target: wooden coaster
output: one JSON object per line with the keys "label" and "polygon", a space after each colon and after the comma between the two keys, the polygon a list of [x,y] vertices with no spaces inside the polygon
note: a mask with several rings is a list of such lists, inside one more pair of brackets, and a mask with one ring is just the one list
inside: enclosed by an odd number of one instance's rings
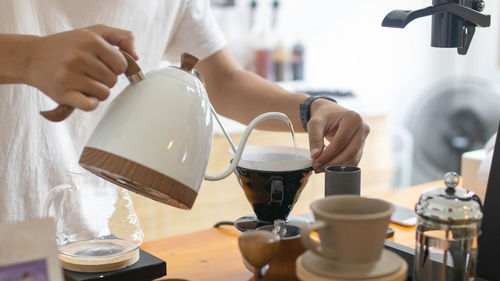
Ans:
{"label": "wooden coaster", "polygon": [[303,261],[304,253],[296,261],[296,270],[297,276],[300,280],[309,281],[403,281],[407,280],[407,276],[408,266],[406,262],[400,257],[395,254],[400,264],[399,269],[393,273],[387,275],[371,278],[350,278],[342,277],[344,278],[327,277],[320,275],[310,271],[303,266]]}
{"label": "wooden coaster", "polygon": [[[139,249],[137,248],[133,250],[124,253],[101,257],[97,256],[93,257],[61,254],[58,255],[62,267],[65,269],[78,272],[102,272],[120,269],[135,264],[139,259]],[[88,241],[72,243],[59,250],[68,253],[74,251],[83,245],[88,244]],[[98,240],[98,242],[105,243],[111,243],[115,245],[127,247],[131,244],[125,240],[112,239],[107,240]]]}

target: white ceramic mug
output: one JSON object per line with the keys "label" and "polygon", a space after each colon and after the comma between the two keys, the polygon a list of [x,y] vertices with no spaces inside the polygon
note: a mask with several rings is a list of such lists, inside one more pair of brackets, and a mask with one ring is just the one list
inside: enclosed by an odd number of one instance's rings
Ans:
{"label": "white ceramic mug", "polygon": [[[315,222],[302,228],[301,231],[301,238],[303,243],[306,248],[323,257],[341,262],[352,264],[368,264],[376,262],[380,257],[383,248],[386,231],[390,218],[394,208],[391,203],[378,199],[361,197],[356,195],[334,195],[316,201],[312,203],[311,208],[315,217]],[[319,243],[312,240],[310,236],[311,231],[319,234]]]}

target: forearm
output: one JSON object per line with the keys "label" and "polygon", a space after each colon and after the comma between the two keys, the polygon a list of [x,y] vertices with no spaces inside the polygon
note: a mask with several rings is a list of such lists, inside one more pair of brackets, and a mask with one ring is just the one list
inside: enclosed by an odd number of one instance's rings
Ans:
{"label": "forearm", "polygon": [[[231,56],[226,47],[211,56],[199,62],[196,67],[201,73],[205,80],[207,89],[211,102],[219,113],[246,124],[260,114],[271,111],[284,112],[292,121],[295,131],[303,132],[300,116],[300,104],[304,102],[308,96],[304,94],[292,93],[288,92],[274,84],[263,79],[254,74],[244,71]],[[307,125],[313,169],[317,172],[321,172],[329,165],[357,165],[361,157],[365,139],[369,132],[369,127],[356,112],[349,110],[331,101],[324,99],[316,99],[310,106],[310,119]],[[261,129],[276,130],[289,130],[287,126],[281,121],[271,120],[262,123]],[[324,138],[328,139],[329,145],[325,148]]]}
{"label": "forearm", "polygon": [[[304,132],[300,119],[299,105],[308,97],[305,94],[291,93],[272,83],[263,79],[256,75],[241,69],[233,71],[228,77],[216,95],[211,95],[211,101],[218,112],[223,115],[243,123],[247,124],[257,116],[263,113],[272,111],[285,113],[290,119],[296,132]],[[270,120],[262,123],[259,129],[287,131],[288,127],[281,121],[275,120]],[[208,87],[208,91],[215,90]]]}
{"label": "forearm", "polygon": [[30,50],[33,40],[37,36],[26,35],[0,34],[0,84],[4,84],[23,83],[27,84],[29,83],[27,74],[29,69],[30,57]]}

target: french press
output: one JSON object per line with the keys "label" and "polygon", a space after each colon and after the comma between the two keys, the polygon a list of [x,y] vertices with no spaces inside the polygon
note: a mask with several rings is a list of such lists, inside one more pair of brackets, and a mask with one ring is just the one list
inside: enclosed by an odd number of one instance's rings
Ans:
{"label": "french press", "polygon": [[474,280],[477,260],[478,245],[477,240],[480,233],[481,220],[483,216],[481,203],[479,197],[472,192],[462,188],[457,188],[459,181],[459,175],[453,172],[449,172],[444,175],[445,188],[439,187],[426,190],[421,196],[415,208],[418,218],[418,222],[416,230],[416,247],[414,265],[414,279],[419,281]]}

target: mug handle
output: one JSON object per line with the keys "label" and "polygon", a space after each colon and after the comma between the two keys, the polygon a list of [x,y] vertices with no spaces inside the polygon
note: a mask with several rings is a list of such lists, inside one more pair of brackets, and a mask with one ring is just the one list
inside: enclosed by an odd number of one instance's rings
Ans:
{"label": "mug handle", "polygon": [[301,240],[304,245],[307,249],[309,249],[315,253],[326,258],[334,259],[338,256],[337,255],[336,253],[328,253],[326,252],[322,249],[320,244],[313,241],[310,237],[310,233],[312,232],[316,232],[321,229],[326,227],[327,225],[325,222],[321,221],[317,221],[313,223],[305,226],[301,228],[300,233]]}

